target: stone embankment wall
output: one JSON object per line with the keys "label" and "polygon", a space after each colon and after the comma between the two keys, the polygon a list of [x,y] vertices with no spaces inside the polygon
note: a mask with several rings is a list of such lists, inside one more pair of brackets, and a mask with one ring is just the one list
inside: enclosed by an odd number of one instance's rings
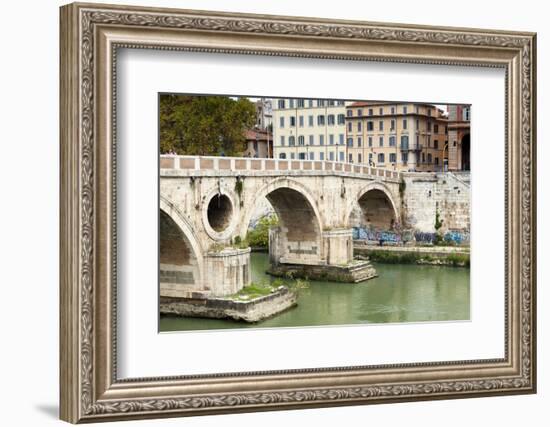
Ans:
{"label": "stone embankment wall", "polygon": [[401,197],[402,209],[402,219],[404,228],[409,228],[420,233],[434,233],[437,212],[442,225],[439,231],[443,234],[448,234],[452,238],[452,233],[462,234],[469,233],[470,227],[470,188],[469,181],[450,173],[403,173],[404,186]]}

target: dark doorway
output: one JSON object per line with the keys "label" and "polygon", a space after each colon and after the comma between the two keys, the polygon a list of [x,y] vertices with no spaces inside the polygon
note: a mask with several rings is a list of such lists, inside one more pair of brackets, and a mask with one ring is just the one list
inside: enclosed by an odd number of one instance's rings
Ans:
{"label": "dark doorway", "polygon": [[462,153],[461,159],[462,157],[462,162],[461,169],[465,171],[470,171],[470,134],[467,134],[462,137],[461,145],[462,149]]}

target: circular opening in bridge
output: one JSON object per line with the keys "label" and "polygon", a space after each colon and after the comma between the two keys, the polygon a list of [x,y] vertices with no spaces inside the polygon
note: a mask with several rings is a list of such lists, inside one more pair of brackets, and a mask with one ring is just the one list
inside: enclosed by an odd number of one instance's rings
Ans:
{"label": "circular opening in bridge", "polygon": [[220,232],[226,229],[230,223],[231,219],[232,211],[233,210],[231,200],[227,196],[222,194],[213,196],[208,205],[207,215],[209,224],[215,231]]}

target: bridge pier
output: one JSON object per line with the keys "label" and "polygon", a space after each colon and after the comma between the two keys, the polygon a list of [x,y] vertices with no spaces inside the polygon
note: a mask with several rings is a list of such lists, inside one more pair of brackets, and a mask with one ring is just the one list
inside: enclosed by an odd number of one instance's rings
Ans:
{"label": "bridge pier", "polygon": [[295,278],[303,278],[317,280],[325,280],[341,282],[360,282],[377,276],[376,272],[369,261],[353,260],[353,250],[352,229],[327,230],[322,233],[320,246],[315,246],[308,242],[289,242],[282,227],[278,226],[269,229],[269,252],[270,268],[268,273],[277,276],[291,276]]}
{"label": "bridge pier", "polygon": [[209,251],[205,258],[205,271],[207,272],[205,279],[205,289],[210,296],[225,296],[233,294],[239,291],[245,286],[249,285],[251,280],[250,265],[250,248],[241,249],[229,248],[225,248],[218,252]]}

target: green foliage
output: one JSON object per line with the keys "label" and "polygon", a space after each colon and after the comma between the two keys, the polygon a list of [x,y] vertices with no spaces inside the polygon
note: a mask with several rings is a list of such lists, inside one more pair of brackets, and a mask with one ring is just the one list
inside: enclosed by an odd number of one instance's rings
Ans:
{"label": "green foliage", "polygon": [[460,254],[456,253],[454,254],[450,254],[447,258],[448,261],[454,266],[461,266],[470,267],[470,256],[466,254]]}
{"label": "green foliage", "polygon": [[404,193],[404,192],[406,188],[406,184],[404,180],[402,178],[401,181],[399,183],[399,193],[402,198]]}
{"label": "green foliage", "polygon": [[452,253],[443,257],[435,257],[429,254],[418,253],[414,252],[400,253],[376,250],[368,251],[368,256],[371,261],[390,264],[407,264],[428,263],[437,261],[439,259],[443,265],[461,266],[470,267],[470,258],[469,254],[456,253]]}
{"label": "green foliage", "polygon": [[247,99],[242,98],[234,99],[224,96],[199,96],[164,94],[160,96],[159,117],[160,139],[160,153],[176,152],[177,154],[198,155],[216,155],[235,156],[243,152],[245,148],[245,130],[253,126],[255,118],[255,106]]}
{"label": "green foliage", "polygon": [[258,247],[267,248],[269,243],[269,228],[278,224],[278,218],[275,214],[261,218],[255,228],[247,233],[247,237],[246,239],[251,247]]}
{"label": "green foliage", "polygon": [[237,179],[235,183],[235,191],[238,195],[240,198],[243,190],[243,183],[242,179],[237,178]]}
{"label": "green foliage", "polygon": [[440,214],[438,209],[436,207],[435,222],[434,227],[437,232],[440,228],[441,228],[443,224],[443,220],[440,219]]}

